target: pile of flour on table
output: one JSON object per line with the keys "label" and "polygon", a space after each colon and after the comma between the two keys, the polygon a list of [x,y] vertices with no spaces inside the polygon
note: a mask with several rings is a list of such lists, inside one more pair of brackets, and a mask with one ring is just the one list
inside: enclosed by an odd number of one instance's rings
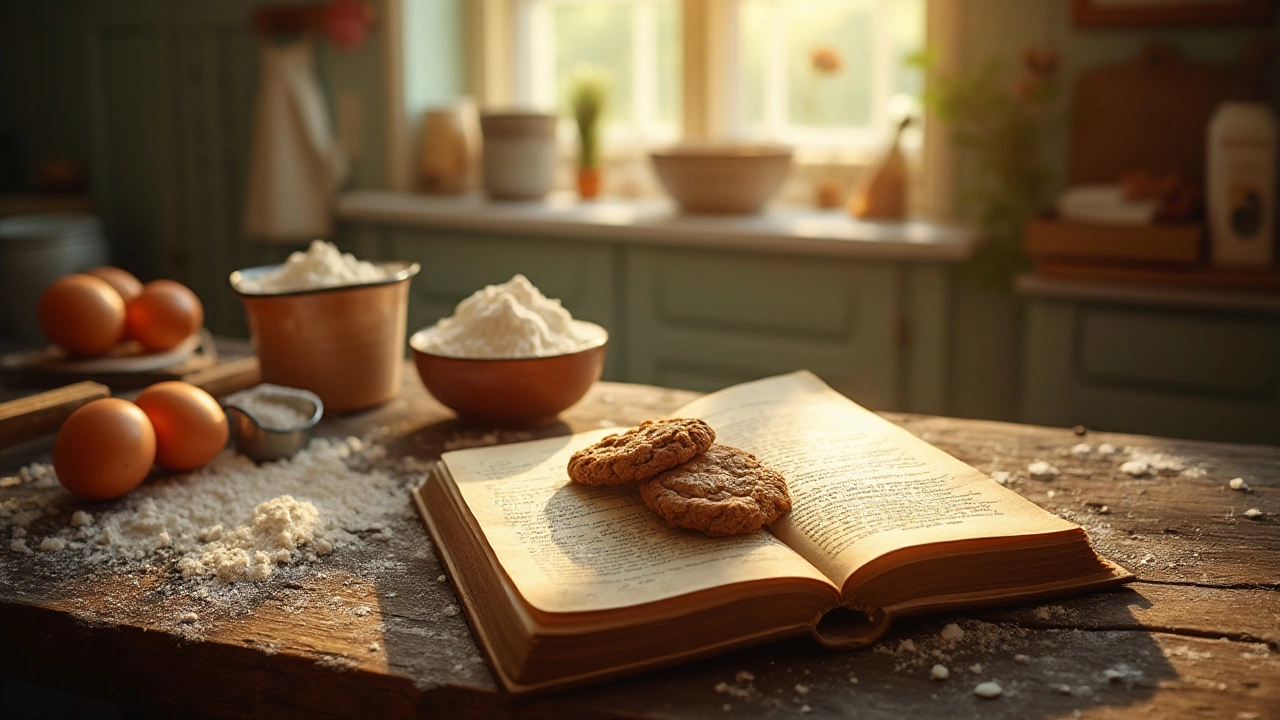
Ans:
{"label": "pile of flour on table", "polygon": [[90,566],[116,561],[172,560],[183,578],[210,577],[225,582],[263,580],[279,566],[314,559],[338,548],[363,544],[357,533],[382,530],[386,518],[402,513],[408,502],[407,482],[381,470],[359,471],[351,466],[383,459],[386,448],[354,438],[316,439],[290,459],[260,465],[228,450],[197,472],[151,480],[120,500],[94,505],[76,500],[58,485],[54,469],[46,463],[31,464],[12,477],[0,478],[0,488],[31,485],[31,492],[0,494],[0,537],[10,536],[0,552],[69,555]]}
{"label": "pile of flour on table", "polygon": [[243,292],[255,294],[283,293],[380,281],[386,279],[387,273],[381,268],[369,262],[359,260],[349,253],[343,254],[333,244],[315,239],[305,252],[294,252],[278,269],[257,277],[241,279],[237,288]]}
{"label": "pile of flour on table", "polygon": [[548,299],[525,276],[517,274],[507,283],[486,286],[457,305],[454,315],[441,320],[424,334],[424,350],[432,354],[451,357],[496,359],[544,357],[568,353],[579,349],[591,336],[576,322],[558,299]]}

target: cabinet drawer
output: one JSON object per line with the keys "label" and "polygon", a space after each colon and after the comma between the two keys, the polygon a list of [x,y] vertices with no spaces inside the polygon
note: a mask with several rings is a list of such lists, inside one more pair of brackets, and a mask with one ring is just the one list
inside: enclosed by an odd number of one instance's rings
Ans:
{"label": "cabinet drawer", "polygon": [[693,253],[666,254],[662,261],[649,264],[647,282],[652,288],[652,311],[659,322],[670,327],[703,327],[732,328],[755,334],[769,334],[789,337],[799,335],[819,339],[837,340],[850,335],[861,298],[857,287],[848,283],[848,270],[842,267],[788,259],[763,260],[754,257],[710,256]]}
{"label": "cabinet drawer", "polygon": [[1265,394],[1275,387],[1280,369],[1280,334],[1274,324],[1246,318],[1208,317],[1180,313],[1136,312],[1105,308],[1090,308],[1080,313],[1077,327],[1080,369],[1083,376],[1092,381],[1203,392],[1249,395]]}

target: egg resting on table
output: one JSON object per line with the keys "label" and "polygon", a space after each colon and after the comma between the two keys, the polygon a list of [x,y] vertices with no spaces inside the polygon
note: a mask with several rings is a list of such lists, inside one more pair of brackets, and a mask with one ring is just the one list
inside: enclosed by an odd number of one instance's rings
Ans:
{"label": "egg resting on table", "polygon": [[150,420],[137,405],[118,398],[102,398],[80,407],[67,418],[55,438],[53,462],[58,479],[67,490],[82,497],[95,500],[106,500],[122,496],[133,489],[144,480],[154,465],[156,454],[156,435]]}
{"label": "egg resting on table", "polygon": [[42,293],[37,306],[38,323],[47,339],[73,354],[87,357],[104,354],[123,338],[125,328],[126,306],[119,294],[110,284],[100,278],[84,274],[74,274],[60,278],[49,285]]}
{"label": "egg resting on table", "polygon": [[86,271],[85,273],[103,280],[113,287],[119,294],[126,305],[142,293],[142,283],[131,273],[115,266],[100,266]]}
{"label": "egg resting on table", "polygon": [[143,286],[141,294],[128,304],[127,315],[127,330],[130,337],[137,340],[148,350],[155,352],[171,349],[202,328],[204,318],[202,305],[195,293],[180,283],[170,280],[155,280]]}
{"label": "egg resting on table", "polygon": [[179,471],[193,470],[205,464],[217,456],[226,445],[229,433],[228,422],[224,411],[215,399],[201,388],[181,381],[167,381],[150,386],[141,392],[135,401],[152,423],[156,438],[156,461],[165,469]]}

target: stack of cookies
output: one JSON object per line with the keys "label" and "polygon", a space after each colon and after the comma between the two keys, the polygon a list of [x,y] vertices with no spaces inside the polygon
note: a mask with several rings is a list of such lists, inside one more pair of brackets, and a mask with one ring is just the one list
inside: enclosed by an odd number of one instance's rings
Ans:
{"label": "stack of cookies", "polygon": [[645,504],[674,527],[697,530],[714,537],[745,534],[770,524],[792,508],[785,479],[745,450],[715,443],[715,430],[699,419],[676,418],[646,421],[637,428],[603,438],[600,442],[574,453],[568,464],[568,474],[573,481],[593,486],[638,484]]}

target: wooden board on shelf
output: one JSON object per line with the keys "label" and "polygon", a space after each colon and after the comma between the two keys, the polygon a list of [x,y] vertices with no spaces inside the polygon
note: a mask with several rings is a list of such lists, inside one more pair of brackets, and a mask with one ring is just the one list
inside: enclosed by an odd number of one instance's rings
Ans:
{"label": "wooden board on shelf", "polygon": [[1203,227],[1195,224],[1178,224],[1135,226],[1087,224],[1038,217],[1028,222],[1024,235],[1024,251],[1029,257],[1039,260],[1062,259],[1114,261],[1139,261],[1183,265],[1195,265],[1202,261]]}
{"label": "wooden board on shelf", "polygon": [[1126,171],[1141,169],[1155,174],[1175,172],[1187,179],[1200,182],[1204,175],[1207,121],[1220,103],[1229,99],[1264,99],[1266,90],[1266,74],[1271,55],[1265,42],[1247,44],[1238,63],[1231,65],[1198,64],[1180,57],[1170,46],[1154,42],[1132,61],[1082,72],[1076,80],[1070,142],[1069,183],[1073,185],[1117,182]]}
{"label": "wooden board on shelf", "polygon": [[1104,282],[1252,292],[1280,293],[1280,268],[1241,269],[1209,267],[1163,267],[1123,264],[1110,264],[1045,260],[1036,263],[1036,273],[1043,277]]}

